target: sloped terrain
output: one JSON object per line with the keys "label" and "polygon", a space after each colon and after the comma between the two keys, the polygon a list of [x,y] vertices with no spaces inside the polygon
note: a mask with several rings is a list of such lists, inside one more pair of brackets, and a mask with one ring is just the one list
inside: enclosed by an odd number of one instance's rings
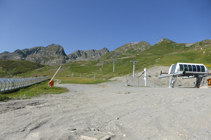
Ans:
{"label": "sloped terrain", "polygon": [[141,52],[146,50],[150,48],[152,45],[147,42],[143,41],[139,42],[128,43],[114,50],[115,52],[119,52],[123,54],[123,55],[126,54],[132,54]]}
{"label": "sloped terrain", "polygon": [[40,68],[44,67],[44,65],[32,62],[20,60],[0,60],[0,77],[10,77],[15,75],[24,73]]}
{"label": "sloped terrain", "polygon": [[143,41],[139,42],[127,43],[126,44],[120,47],[119,47],[113,51],[110,52],[103,56],[101,60],[106,59],[113,59],[118,58],[125,57],[138,54],[141,52],[142,52],[150,48],[152,45],[147,42]]}

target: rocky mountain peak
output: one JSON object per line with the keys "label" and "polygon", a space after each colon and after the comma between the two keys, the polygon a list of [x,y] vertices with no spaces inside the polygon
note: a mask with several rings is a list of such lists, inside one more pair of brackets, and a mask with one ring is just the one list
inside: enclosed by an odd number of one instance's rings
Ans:
{"label": "rocky mountain peak", "polygon": [[15,60],[25,60],[34,62],[42,64],[55,65],[59,65],[67,62],[65,61],[68,59],[66,54],[64,51],[63,47],[59,45],[53,44],[50,45],[46,46],[48,47],[39,46],[28,49],[20,50],[18,49],[16,50],[12,53],[1,53],[0,55],[0,59]]}
{"label": "rocky mountain peak", "polygon": [[105,54],[109,52],[109,50],[108,49],[104,47],[103,49],[97,50],[93,49],[85,51],[79,50],[78,50],[67,56],[65,52],[63,47],[60,45],[52,43],[52,44],[49,45],[45,47],[41,46],[37,46],[32,48],[20,50],[18,49],[16,50],[12,53],[8,52],[0,53],[0,59],[13,60],[25,60],[34,62],[42,64],[53,65],[60,65],[68,62],[74,60],[90,60],[97,59],[101,57]]}
{"label": "rocky mountain peak", "polygon": [[53,43],[53,44],[47,46],[46,49],[47,50],[53,52],[53,55],[58,55],[67,56],[62,46],[58,45]]}
{"label": "rocky mountain peak", "polygon": [[11,52],[5,51],[1,54],[9,54]]}
{"label": "rocky mountain peak", "polygon": [[18,49],[14,51],[14,54],[16,54],[22,57],[26,57],[26,55],[20,50]]}
{"label": "rocky mountain peak", "polygon": [[101,57],[110,51],[108,49],[104,47],[103,49],[97,50],[93,49],[84,51],[80,50],[78,50],[68,55],[68,58],[72,60],[90,60],[97,59]]}

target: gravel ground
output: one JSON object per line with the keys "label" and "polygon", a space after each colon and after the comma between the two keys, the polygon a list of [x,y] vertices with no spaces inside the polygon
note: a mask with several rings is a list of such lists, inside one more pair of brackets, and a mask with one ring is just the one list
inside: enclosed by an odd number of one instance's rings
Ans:
{"label": "gravel ground", "polygon": [[[94,131],[104,132],[112,136],[111,140],[184,140],[210,140],[211,138],[211,108],[211,95],[210,88],[205,87],[201,88],[182,87],[170,89],[165,85],[166,81],[165,79],[162,85],[158,82],[155,84],[153,77],[149,78],[148,87],[144,87],[143,77],[139,79],[139,84],[137,84],[138,80],[129,76],[114,78],[115,81],[100,84],[90,85],[68,84],[60,84],[56,86],[67,87],[70,91],[59,95],[44,95],[40,97],[27,100],[11,100],[7,102],[0,102],[0,140],[76,140],[80,139],[80,135],[85,132]],[[131,86],[126,86],[126,80],[130,81]]]}

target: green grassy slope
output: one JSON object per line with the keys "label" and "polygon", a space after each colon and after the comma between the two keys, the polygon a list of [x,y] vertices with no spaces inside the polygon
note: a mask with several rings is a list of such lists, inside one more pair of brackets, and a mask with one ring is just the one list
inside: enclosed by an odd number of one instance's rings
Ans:
{"label": "green grassy slope", "polygon": [[37,69],[43,67],[44,65],[32,62],[20,60],[0,60],[0,77],[15,75],[23,73],[34,70],[35,69]]}
{"label": "green grassy slope", "polygon": [[[185,51],[180,53],[176,53],[168,54],[163,56],[158,63],[158,65],[170,65],[174,63],[180,62],[191,63],[201,63],[205,64],[208,68],[211,68],[211,44],[210,47],[202,47],[203,50],[199,49],[201,48],[196,49],[188,50],[190,51]],[[203,54],[203,51],[205,51],[205,54]]]}
{"label": "green grassy slope", "polygon": [[142,41],[140,42],[132,43],[128,43],[114,50],[114,52],[118,52],[124,55],[131,55],[136,54],[145,50],[149,49],[151,46],[148,42]]}
{"label": "green grassy slope", "polygon": [[[63,65],[61,69],[55,78],[62,77],[80,77],[80,82],[88,78],[91,79],[93,78],[95,73],[97,79],[102,80],[106,80],[115,76],[120,76],[132,73],[132,67],[133,69],[132,63],[129,62],[132,60],[137,60],[136,66],[136,70],[140,72],[145,68],[149,68],[156,65],[164,65],[169,66],[174,63],[181,62],[198,63],[202,63],[206,65],[210,68],[211,60],[211,54],[210,56],[211,48],[211,40],[206,40],[198,43],[192,44],[187,48],[184,43],[176,43],[167,39],[162,40],[164,41],[159,42],[153,46],[149,49],[141,52],[135,52],[127,54],[109,57],[105,56],[99,60],[95,61],[81,61],[71,62]],[[58,67],[52,67],[46,66],[41,69],[30,71],[23,74],[24,77],[28,77],[41,76],[45,75],[52,76],[56,71]],[[113,59],[116,59],[115,68],[115,72],[113,72]],[[205,51],[205,55],[200,48],[201,46]],[[74,83],[74,78],[68,80]],[[103,68],[101,61],[105,62],[104,63]],[[95,83],[94,81],[91,82]],[[64,79],[67,80],[69,79]]]}

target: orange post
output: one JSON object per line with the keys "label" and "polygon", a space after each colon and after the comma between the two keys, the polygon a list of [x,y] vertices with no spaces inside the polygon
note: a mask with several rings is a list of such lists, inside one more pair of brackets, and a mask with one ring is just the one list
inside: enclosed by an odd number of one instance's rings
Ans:
{"label": "orange post", "polygon": [[60,69],[62,67],[60,66],[54,75],[51,79],[48,85],[49,88],[49,84],[51,88],[52,87],[54,86],[54,81],[53,80],[56,75]]}
{"label": "orange post", "polygon": [[211,78],[207,79],[208,83],[208,86],[211,86]]}
{"label": "orange post", "polygon": [[52,82],[49,82],[51,88],[52,87],[54,86],[54,81],[50,81]]}

